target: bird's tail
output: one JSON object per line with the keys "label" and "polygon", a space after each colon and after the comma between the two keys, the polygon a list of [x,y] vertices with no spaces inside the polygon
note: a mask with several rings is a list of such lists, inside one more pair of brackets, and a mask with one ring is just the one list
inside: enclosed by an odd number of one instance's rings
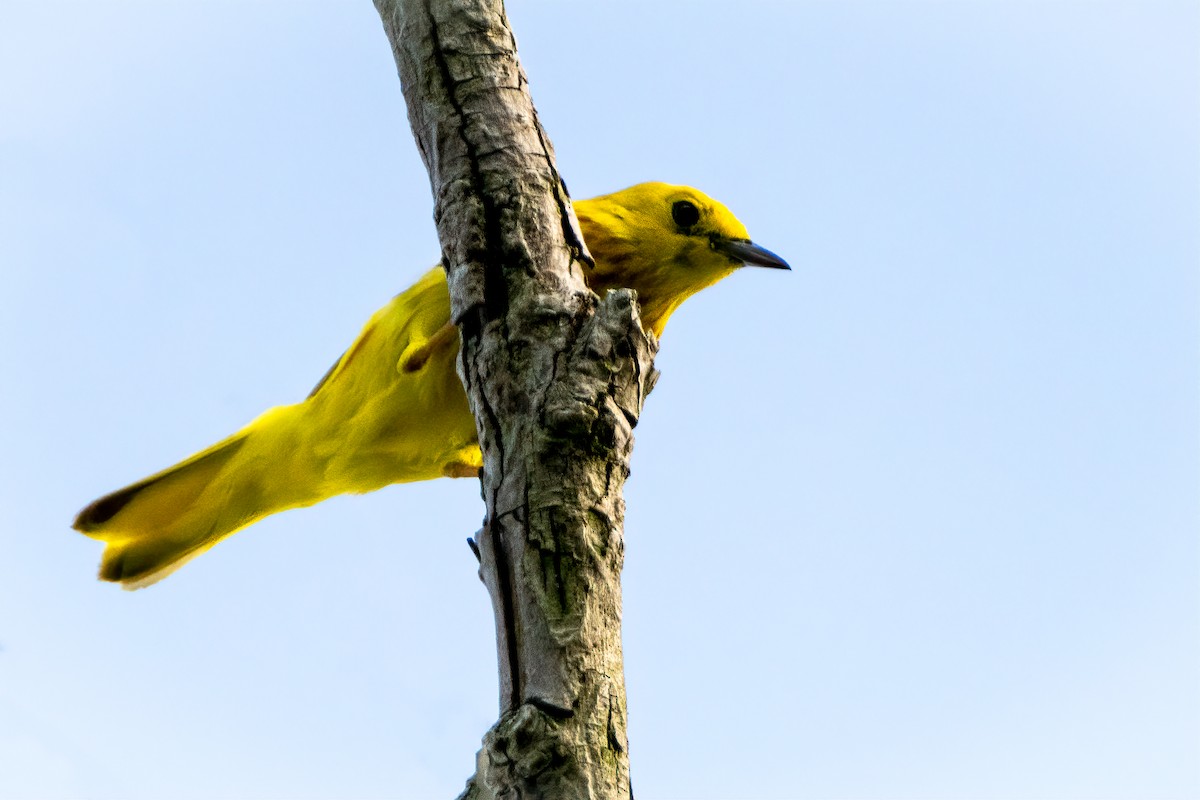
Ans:
{"label": "bird's tail", "polygon": [[99,574],[100,579],[121,583],[124,589],[138,589],[159,581],[233,532],[273,512],[313,502],[302,487],[289,480],[289,465],[297,453],[295,446],[287,447],[279,431],[288,429],[291,414],[299,412],[299,406],[288,406],[273,409],[236,434],[170,468],[96,500],[81,511],[72,525],[76,530],[106,543]]}

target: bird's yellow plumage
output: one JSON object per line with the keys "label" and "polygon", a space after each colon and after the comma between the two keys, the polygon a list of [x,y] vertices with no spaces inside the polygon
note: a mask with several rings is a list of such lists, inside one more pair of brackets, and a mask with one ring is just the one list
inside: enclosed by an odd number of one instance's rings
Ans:
{"label": "bird's yellow plumage", "polygon": [[[75,528],[106,543],[99,577],[133,589],[153,583],[237,530],[277,511],[313,504],[337,494],[369,492],[393,483],[476,475],[482,463],[474,423],[454,365],[460,339],[450,320],[449,294],[443,269],[436,267],[374,315],[342,357],[304,402],[270,409],[234,435],[172,467],[93,502],[75,519]],[[574,204],[582,232],[596,265],[584,277],[597,294],[617,287],[637,290],[643,323],[660,337],[669,316],[685,298],[729,275],[743,264],[787,268],[782,260],[750,242],[744,227],[724,206],[689,187],[650,183]]]}

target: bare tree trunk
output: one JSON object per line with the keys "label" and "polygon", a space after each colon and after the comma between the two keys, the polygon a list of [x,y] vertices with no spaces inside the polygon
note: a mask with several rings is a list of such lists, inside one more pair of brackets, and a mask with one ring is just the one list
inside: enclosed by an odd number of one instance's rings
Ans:
{"label": "bare tree trunk", "polygon": [[582,277],[591,264],[547,137],[537,119],[501,0],[375,0],[395,55],[413,132],[430,176],[444,264],[448,270],[453,316],[462,336],[459,371],[474,411],[485,464],[482,480],[487,518],[480,539],[481,574],[496,612],[501,718],[486,736],[464,798],[622,798],[630,796],[625,694],[620,636],[621,597],[619,577],[623,561],[623,489],[636,421],[655,376],[652,365],[656,343],[642,331],[632,293],[618,290],[597,301]]}

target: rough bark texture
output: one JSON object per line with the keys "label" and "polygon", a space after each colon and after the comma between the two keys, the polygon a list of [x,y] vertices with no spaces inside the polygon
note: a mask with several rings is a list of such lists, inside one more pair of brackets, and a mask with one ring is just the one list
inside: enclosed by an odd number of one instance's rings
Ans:
{"label": "rough bark texture", "polygon": [[501,0],[376,0],[399,70],[413,132],[430,176],[438,230],[451,289],[452,313],[463,337],[459,369],[475,415],[485,464],[482,479],[487,517],[479,542],[480,571],[496,612],[501,718],[486,736],[464,798],[620,798],[630,796],[625,697],[620,636],[623,499],[634,425],[653,381],[654,341],[641,330],[633,297],[629,291],[612,292],[600,301],[586,289],[583,274],[591,265],[548,139],[538,122]]}

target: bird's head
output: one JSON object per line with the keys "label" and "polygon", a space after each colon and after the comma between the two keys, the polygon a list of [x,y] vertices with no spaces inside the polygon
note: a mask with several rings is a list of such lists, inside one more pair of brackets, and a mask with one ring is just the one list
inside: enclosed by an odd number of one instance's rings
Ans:
{"label": "bird's head", "polygon": [[660,336],[670,314],[689,296],[713,284],[745,265],[790,269],[784,260],[751,241],[744,225],[722,204],[693,188],[661,183],[644,183],[607,195],[575,203],[585,241],[596,263],[587,280],[594,292],[615,288],[631,288],[637,291],[644,324]]}

